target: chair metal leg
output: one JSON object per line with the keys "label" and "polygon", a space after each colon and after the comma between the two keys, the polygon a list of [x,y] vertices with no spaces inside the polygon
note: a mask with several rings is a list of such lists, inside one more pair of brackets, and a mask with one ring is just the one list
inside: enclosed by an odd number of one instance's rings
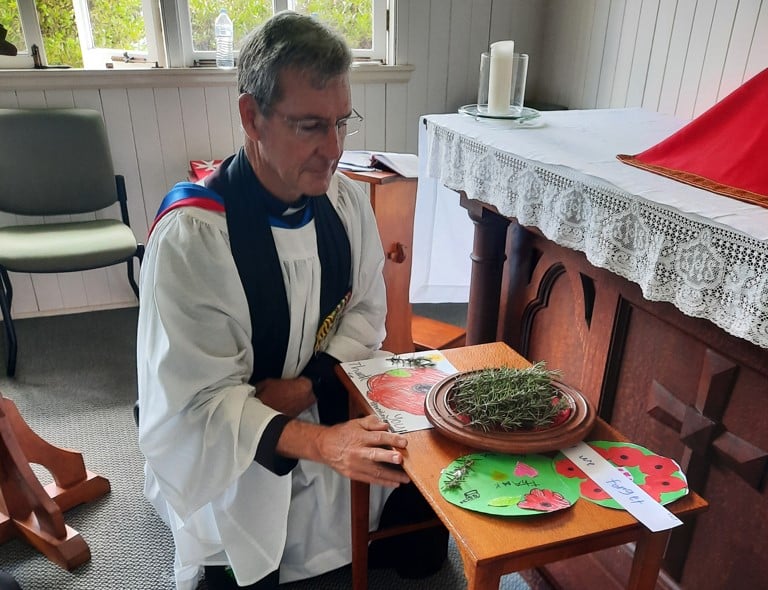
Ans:
{"label": "chair metal leg", "polygon": [[[138,300],[139,297],[139,291],[138,286],[134,278],[133,259],[131,258],[128,262],[128,278]],[[137,248],[136,257],[138,260],[140,268],[142,262],[145,249],[144,244],[139,244]],[[133,408],[133,416],[136,426],[139,427],[139,403],[137,399]]]}
{"label": "chair metal leg", "polygon": [[17,354],[17,339],[11,313],[11,307],[13,295],[13,291],[9,276],[7,272],[4,268],[0,268],[0,310],[2,313],[4,327],[6,336],[7,356],[7,376],[12,377],[15,375],[15,371]]}
{"label": "chair metal leg", "polygon": [[[139,288],[134,276],[133,257],[127,261],[127,269],[128,279],[131,286],[137,298],[139,297]],[[143,259],[144,249],[144,245],[139,243],[135,256],[138,260],[140,266]]]}

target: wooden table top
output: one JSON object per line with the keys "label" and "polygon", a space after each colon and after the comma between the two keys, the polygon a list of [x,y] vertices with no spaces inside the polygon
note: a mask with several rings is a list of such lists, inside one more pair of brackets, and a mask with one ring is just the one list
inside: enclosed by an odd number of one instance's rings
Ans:
{"label": "wooden table top", "polygon": [[[559,559],[632,541],[648,530],[627,512],[603,507],[582,499],[566,510],[528,517],[501,517],[470,511],[451,504],[442,497],[439,487],[440,471],[456,458],[478,450],[447,439],[434,429],[406,433],[408,446],[405,452],[404,468],[420,491],[452,533],[462,553],[466,553],[476,564],[503,558],[508,564],[510,559],[516,560],[515,570],[526,569]],[[503,343],[490,343],[442,351],[448,360],[460,371],[496,366],[526,367],[531,363]],[[708,503],[693,492],[666,506],[682,520],[705,509]],[[598,418],[596,425],[586,440],[627,440],[620,433]],[[551,553],[546,550],[551,545]]]}

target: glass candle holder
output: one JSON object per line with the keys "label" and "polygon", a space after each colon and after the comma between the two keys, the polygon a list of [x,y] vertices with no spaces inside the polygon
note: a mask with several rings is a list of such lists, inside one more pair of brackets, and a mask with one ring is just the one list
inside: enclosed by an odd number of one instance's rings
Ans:
{"label": "glass candle holder", "polygon": [[[508,82],[509,102],[505,110],[503,103],[500,108],[497,104],[493,112],[489,111],[489,95],[491,64],[491,54],[485,51],[481,55],[477,102],[477,108],[479,113],[495,116],[506,117],[519,117],[523,110],[528,66],[528,54],[513,53],[511,75]],[[491,91],[502,94],[502,102],[506,103],[506,87],[499,87],[498,80]],[[507,81],[503,79],[502,84],[506,85]]]}

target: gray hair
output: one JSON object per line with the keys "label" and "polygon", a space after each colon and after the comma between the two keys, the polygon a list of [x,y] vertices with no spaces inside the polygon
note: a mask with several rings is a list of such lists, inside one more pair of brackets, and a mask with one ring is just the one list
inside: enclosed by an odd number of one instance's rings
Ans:
{"label": "gray hair", "polygon": [[290,11],[283,11],[274,15],[248,36],[240,52],[238,67],[238,92],[251,94],[264,115],[269,116],[272,106],[283,98],[279,83],[280,73],[287,69],[294,68],[308,75],[311,85],[322,90],[331,79],[348,72],[352,62],[351,52],[343,37],[316,19]]}

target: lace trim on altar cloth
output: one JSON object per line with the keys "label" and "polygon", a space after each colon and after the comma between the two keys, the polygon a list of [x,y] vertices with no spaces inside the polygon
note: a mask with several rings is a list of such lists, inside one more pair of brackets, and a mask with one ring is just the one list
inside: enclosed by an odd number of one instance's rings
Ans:
{"label": "lace trim on altar cloth", "polygon": [[427,173],[451,189],[465,192],[467,197],[492,205],[504,216],[514,218],[522,225],[537,227],[545,237],[558,244],[584,253],[591,264],[608,270],[639,285],[646,300],[670,302],[686,315],[707,319],[727,332],[768,349],[768,244],[722,227],[692,219],[671,208],[628,193],[608,183],[583,175],[569,168],[530,161],[482,144],[448,129],[430,123],[427,127]]}

